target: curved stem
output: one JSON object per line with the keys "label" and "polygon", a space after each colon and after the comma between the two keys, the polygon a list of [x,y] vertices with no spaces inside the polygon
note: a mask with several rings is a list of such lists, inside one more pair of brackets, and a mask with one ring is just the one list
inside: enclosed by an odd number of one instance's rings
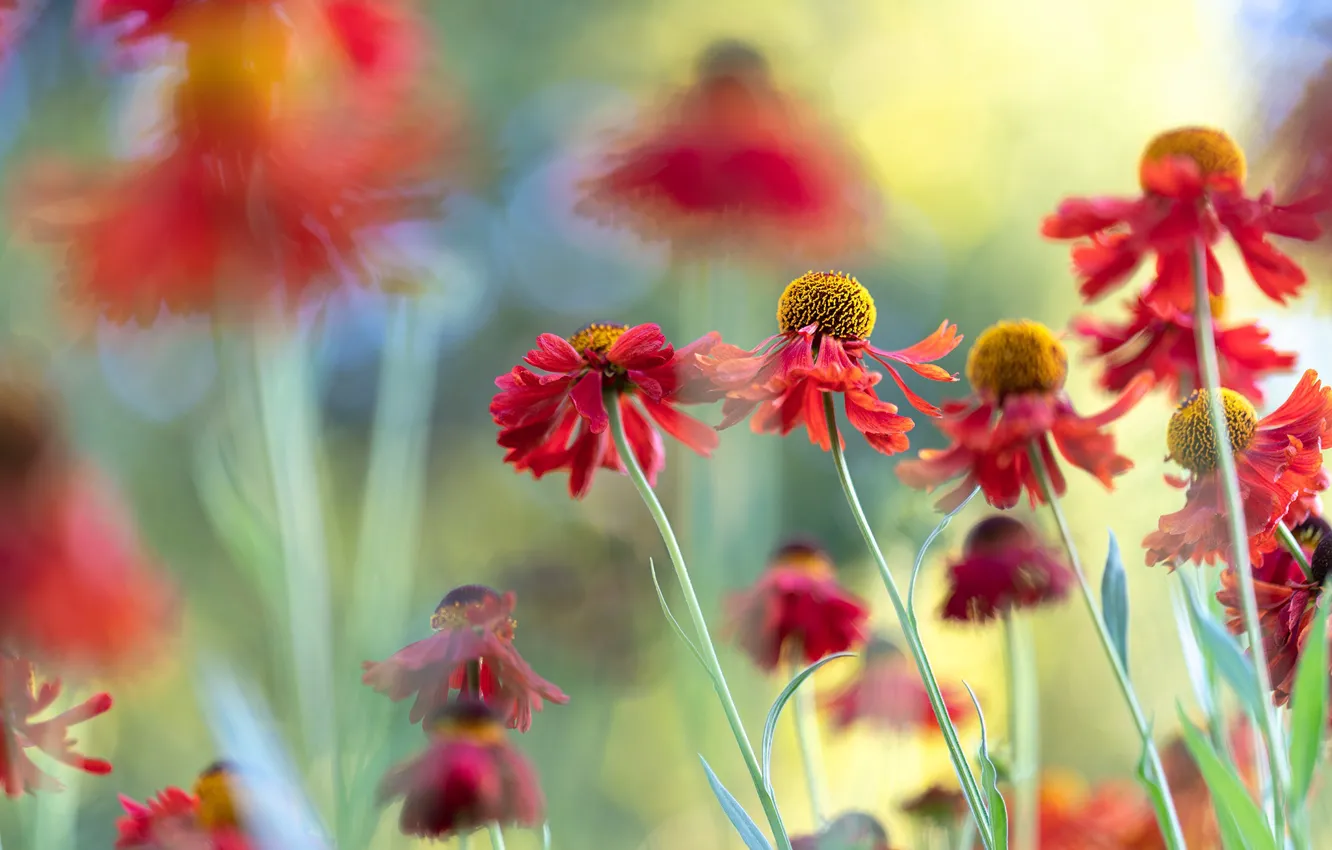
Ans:
{"label": "curved stem", "polygon": [[1160,824],[1171,849],[1182,850],[1187,847],[1172,794],[1168,785],[1158,750],[1152,736],[1152,730],[1143,712],[1087,578],[1043,456],[1035,443],[1029,445],[1028,452],[1039,481],[1043,495],[1053,513],[1064,548],[1079,584],[1086,607],[1095,627],[1105,654],[1109,660],[1124,699],[1129,708],[1136,728],[1143,742],[1150,765],[1159,782],[1164,797],[1167,823]]}
{"label": "curved stem", "polygon": [[[808,682],[806,687],[797,688],[793,696],[793,716],[805,777],[813,821],[817,830],[826,824],[827,811],[827,794],[824,782],[821,752],[812,684]],[[800,671],[797,664],[790,665],[788,680],[793,679]]]}
{"label": "curved stem", "polygon": [[493,823],[488,826],[489,834],[492,850],[506,850],[506,847],[501,828],[497,823]]}
{"label": "curved stem", "polygon": [[910,616],[857,496],[844,455],[837,425],[833,395],[825,392],[823,396],[825,415],[833,459],[842,487],[857,525],[877,566],[894,608],[906,641],[926,689],[930,703],[945,739],[952,763],[977,825],[979,835],[987,850],[993,850],[994,844],[990,819],[978,783],[957,735],[918,632]]}
{"label": "curved stem", "polygon": [[1035,687],[1034,650],[1029,633],[1010,611],[1003,618],[1008,698],[1008,732],[1010,741],[1012,783],[1015,791],[1013,836],[1016,847],[1026,850],[1039,850],[1039,702]]}
{"label": "curved stem", "polygon": [[791,850],[791,842],[782,822],[773,797],[766,787],[758,761],[744,729],[738,710],[728,688],[707,624],[676,537],[665,513],[628,442],[620,409],[618,392],[609,388],[602,397],[609,414],[611,433],[620,458],[658,528],[671,560],[698,638],[698,646],[713,681],[714,686],[769,823],[778,850]]}
{"label": "curved stem", "polygon": [[[1201,239],[1195,239],[1190,256],[1195,298],[1194,330],[1202,387],[1206,392],[1217,453],[1216,473],[1220,479],[1231,546],[1231,565],[1237,574],[1244,625],[1259,693],[1267,696],[1272,689],[1257,607],[1255,587],[1249,557],[1249,544],[1245,513],[1220,389],[1219,364],[1215,341],[1207,281],[1205,247]],[[1289,771],[1283,760],[1285,748],[1281,731],[1269,702],[1265,699],[1260,721],[1271,778],[1271,810],[1274,835],[1284,847],[1285,839],[1284,790],[1288,783]],[[1263,754],[1255,752],[1255,760],[1261,759]]]}
{"label": "curved stem", "polygon": [[1277,526],[1278,538],[1295,560],[1302,570],[1304,577],[1308,580],[1312,580],[1313,574],[1310,563],[1304,552],[1303,548],[1283,519]]}

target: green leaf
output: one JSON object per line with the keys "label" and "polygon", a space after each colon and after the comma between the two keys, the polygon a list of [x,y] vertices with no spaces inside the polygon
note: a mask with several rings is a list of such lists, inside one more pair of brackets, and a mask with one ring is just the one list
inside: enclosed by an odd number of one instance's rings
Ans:
{"label": "green leaf", "polygon": [[1198,766],[1211,794],[1218,821],[1223,824],[1231,818],[1240,846],[1249,850],[1276,850],[1277,846],[1264,814],[1239,777],[1228,768],[1209,741],[1187,717],[1182,706],[1177,704],[1185,743]]}
{"label": "green leaf", "polygon": [[1250,716],[1258,718],[1266,711],[1268,696],[1259,692],[1252,662],[1245,654],[1234,637],[1220,624],[1203,611],[1194,593],[1186,587],[1186,598],[1197,635],[1204,653],[1238,696],[1243,707]]}
{"label": "green leaf", "polygon": [[909,583],[906,607],[908,618],[913,627],[917,625],[917,620],[914,609],[914,596],[918,577],[927,551],[936,538],[940,535],[956,515],[960,513],[975,496],[980,492],[980,488],[976,486],[959,505],[945,515],[926,538],[918,551],[912,570]]}
{"label": "green leaf", "polygon": [[1297,805],[1304,805],[1311,785],[1327,724],[1329,681],[1329,670],[1327,632],[1327,605],[1321,605],[1315,614],[1313,626],[1299,660],[1292,694],[1290,755],[1291,771],[1291,798]]}
{"label": "green leaf", "polygon": [[542,850],[551,850],[552,842],[552,832],[548,821],[542,825]]}
{"label": "green leaf", "polygon": [[978,699],[969,684],[963,681],[977,713],[980,736],[978,759],[981,769],[981,792],[984,796],[987,810],[990,819],[993,850],[1008,850],[1008,832],[1006,804],[998,788],[999,777],[997,769],[989,753],[987,730],[983,714]]}
{"label": "green leaf", "polygon": [[1137,767],[1137,777],[1146,789],[1156,815],[1161,834],[1166,842],[1167,850],[1187,850],[1176,841],[1172,830],[1168,828],[1171,804],[1167,789],[1161,778],[1153,768],[1149,755],[1152,741],[1152,730],[1149,725],[1147,734],[1142,741],[1142,747]]}
{"label": "green leaf", "polygon": [[651,575],[660,605],[666,617],[676,634],[690,650],[696,660],[709,676],[715,680],[711,670],[699,651],[673,615],[665,598],[656,573],[654,560],[650,558],[649,562]]}
{"label": "green leaf", "polygon": [[1129,670],[1128,647],[1128,628],[1129,606],[1126,576],[1117,539],[1112,530],[1109,534],[1109,545],[1107,558],[1102,578],[1101,599],[1104,620],[1122,664],[1125,672]]}
{"label": "green leaf", "polygon": [[1187,596],[1193,592],[1184,575],[1180,572],[1180,584],[1172,594],[1172,605],[1184,660],[1195,697],[1203,713],[1209,717],[1214,716],[1217,701],[1212,691],[1207,661],[1204,657],[1197,629],[1194,624]]}
{"label": "green leaf", "polygon": [[855,653],[843,652],[824,657],[805,668],[795,675],[780,693],[771,706],[766,719],[761,741],[761,774],[767,786],[771,791],[771,757],[776,729],[780,714],[785,705],[789,701],[801,684],[823,665],[838,658],[853,657]]}
{"label": "green leaf", "polygon": [[735,798],[724,786],[704,758],[700,753],[700,760],[706,773],[708,781],[724,812],[749,850],[773,850],[757,825]]}

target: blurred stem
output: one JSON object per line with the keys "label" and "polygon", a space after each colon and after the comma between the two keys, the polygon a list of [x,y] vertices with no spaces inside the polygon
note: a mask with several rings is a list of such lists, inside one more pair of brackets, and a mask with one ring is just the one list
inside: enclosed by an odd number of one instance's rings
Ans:
{"label": "blurred stem", "polygon": [[1009,704],[1009,732],[1012,751],[1012,777],[1015,794],[1014,846],[1025,850],[1036,850],[1039,846],[1039,699],[1034,661],[1035,648],[1026,626],[1009,612],[1004,615],[1005,649]]}
{"label": "blurred stem", "polygon": [[608,387],[602,396],[609,415],[612,436],[620,458],[658,528],[676,573],[698,640],[698,646],[713,681],[714,686],[769,823],[778,850],[792,850],[790,839],[783,825],[774,798],[767,788],[755,753],[746,734],[737,708],[728,687],[684,558],[667,516],[648,481],[626,436],[620,405],[619,392]]}
{"label": "blurred stem", "polygon": [[[1190,256],[1195,298],[1194,330],[1202,387],[1206,392],[1217,453],[1216,473],[1220,478],[1230,539],[1231,563],[1238,578],[1244,624],[1259,694],[1264,695],[1260,721],[1271,779],[1269,798],[1274,835],[1283,847],[1286,840],[1284,794],[1289,782],[1289,768],[1284,762],[1285,746],[1275,713],[1267,696],[1272,690],[1256,600],[1256,594],[1249,556],[1249,543],[1245,515],[1220,387],[1219,369],[1207,280],[1205,247],[1201,239],[1195,239]],[[1254,752],[1255,761],[1262,762],[1262,753]]]}
{"label": "blurred stem", "polygon": [[1290,553],[1300,567],[1306,580],[1313,581],[1313,574],[1310,563],[1304,552],[1302,547],[1285,521],[1281,519],[1277,526],[1277,533],[1281,542]]}
{"label": "blurred stem", "polygon": [[[797,688],[793,696],[794,705],[793,718],[800,750],[812,815],[816,831],[826,825],[827,807],[827,793],[824,781],[824,774],[812,685],[810,682],[806,687]],[[793,679],[800,671],[799,664],[791,663],[788,670],[788,680]]]}
{"label": "blurred stem", "polygon": [[1129,708],[1136,728],[1145,748],[1150,767],[1159,781],[1164,799],[1166,823],[1161,824],[1162,832],[1172,850],[1183,850],[1187,848],[1177,812],[1151,728],[1143,712],[1085,573],[1057,494],[1055,492],[1042,452],[1034,442],[1028,445],[1028,454],[1039,481],[1042,493],[1054,516],[1061,539],[1079,584],[1086,607],[1095,627],[1104,652],[1109,661],[1122,694]]}
{"label": "blurred stem", "polygon": [[[1207,714],[1208,730],[1214,747],[1225,763],[1233,769],[1234,757],[1225,725],[1225,719],[1222,704],[1222,695],[1223,691],[1221,674],[1209,655],[1202,653],[1207,681],[1209,704]],[[1198,597],[1207,600],[1208,609],[1214,617],[1221,618],[1221,608],[1211,581],[1212,575],[1211,571],[1196,570],[1192,571]],[[1188,581],[1185,571],[1177,571],[1181,581]]]}
{"label": "blurred stem", "polygon": [[488,829],[492,850],[505,850],[505,843],[500,826],[496,823],[493,823],[488,826]]}
{"label": "blurred stem", "polygon": [[990,819],[977,781],[948,712],[919,634],[910,616],[858,498],[843,452],[837,424],[833,393],[822,394],[833,460],[843,490],[856,523],[877,566],[894,608],[906,641],[926,689],[930,703],[945,739],[953,765],[963,792],[966,797],[986,850],[993,850],[994,841]]}

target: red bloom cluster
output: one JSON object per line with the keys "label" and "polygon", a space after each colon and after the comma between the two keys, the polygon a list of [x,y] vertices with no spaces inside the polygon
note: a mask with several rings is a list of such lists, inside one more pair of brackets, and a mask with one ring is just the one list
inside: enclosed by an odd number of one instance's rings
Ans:
{"label": "red bloom cluster", "polygon": [[0,653],[0,788],[10,797],[37,790],[57,790],[63,787],[58,781],[42,772],[26,753],[30,749],[36,749],[58,762],[91,774],[109,774],[113,768],[108,761],[83,756],[74,749],[78,742],[70,735],[71,727],[105,713],[112,705],[110,694],[98,693],[76,706],[45,720],[35,719],[54,704],[62,689],[59,679],[39,683],[33,665],[29,661]]}
{"label": "red bloom cluster", "polygon": [[1008,615],[1013,609],[1038,606],[1063,599],[1073,581],[1073,574],[1040,540],[1026,524],[1007,516],[998,515],[988,518],[976,524],[966,538],[962,560],[950,566],[948,592],[942,610],[943,618],[951,620],[981,622]]}
{"label": "red bloom cluster", "polygon": [[205,769],[195,783],[193,794],[171,786],[141,804],[122,795],[120,801],[125,813],[117,822],[118,837],[115,846],[116,850],[243,850],[255,848],[244,827],[240,808],[237,804],[234,771],[227,763],[217,763]]}
{"label": "red bloom cluster", "polygon": [[1039,828],[1040,846],[1049,850],[1129,850],[1136,846],[1137,830],[1144,814],[1150,816],[1151,810],[1146,800],[1132,786],[1107,783],[1090,790],[1076,775],[1048,774],[1042,779],[1039,797]]}
{"label": "red bloom cluster", "polygon": [[[940,730],[926,689],[914,664],[890,641],[876,636],[867,644],[858,674],[823,702],[823,706],[834,726],[842,731],[861,720],[890,731],[906,733]],[[944,702],[950,718],[955,725],[968,716],[963,699],[953,689],[943,689]]]}

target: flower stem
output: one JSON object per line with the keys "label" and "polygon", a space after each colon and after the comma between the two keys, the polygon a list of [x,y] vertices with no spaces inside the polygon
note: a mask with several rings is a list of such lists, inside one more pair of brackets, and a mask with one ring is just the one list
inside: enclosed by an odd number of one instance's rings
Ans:
{"label": "flower stem", "polygon": [[1281,542],[1290,553],[1302,570],[1304,577],[1308,580],[1313,580],[1313,572],[1309,561],[1305,554],[1301,545],[1283,519],[1277,526],[1277,533]]}
{"label": "flower stem", "polygon": [[823,397],[825,414],[833,459],[843,490],[857,525],[877,566],[894,608],[908,646],[926,689],[934,713],[944,737],[955,770],[986,850],[995,847],[989,815],[977,781],[948,712],[918,631],[915,627],[857,496],[844,455],[837,425],[833,394],[824,392]]}
{"label": "flower stem", "polygon": [[602,397],[609,414],[612,437],[620,458],[658,528],[676,573],[698,640],[698,646],[713,681],[714,686],[769,823],[778,850],[791,850],[791,841],[784,827],[773,796],[768,790],[753,748],[747,736],[737,707],[731,695],[699,601],[677,539],[666,514],[647,479],[627,438],[620,409],[618,392],[609,388]]}
{"label": "flower stem", "polygon": [[1058,497],[1052,484],[1050,473],[1040,449],[1033,443],[1028,446],[1028,453],[1039,481],[1044,498],[1050,506],[1064,547],[1079,584],[1083,598],[1124,699],[1129,708],[1137,731],[1143,743],[1150,766],[1161,787],[1165,806],[1166,823],[1161,824],[1162,832],[1173,850],[1183,850],[1187,847],[1172,794],[1167,782],[1162,762],[1149,725],[1105,622],[1084,570]]}
{"label": "flower stem", "polygon": [[[813,821],[817,830],[825,825],[827,814],[827,794],[823,779],[822,757],[817,725],[817,717],[813,700],[812,683],[807,683],[805,687],[798,688],[793,695],[793,718],[803,765]],[[788,679],[793,679],[799,672],[799,666],[793,662],[790,666]]]}
{"label": "flower stem", "polygon": [[1008,698],[1008,724],[1012,762],[1011,766],[1012,782],[1015,791],[1014,846],[1028,850],[1039,849],[1039,700],[1035,685],[1034,650],[1029,633],[1011,612],[1004,615],[1005,648]]}
{"label": "flower stem", "polygon": [[[1256,594],[1249,556],[1249,545],[1244,508],[1220,388],[1218,356],[1215,341],[1207,280],[1205,247],[1201,239],[1195,239],[1190,257],[1195,299],[1194,330],[1202,386],[1207,392],[1209,410],[1217,452],[1217,471],[1222,487],[1231,546],[1231,564],[1238,578],[1244,625],[1259,693],[1265,696],[1272,691],[1257,607]],[[1288,783],[1289,770],[1283,763],[1284,745],[1281,730],[1268,700],[1264,698],[1264,706],[1260,720],[1271,779],[1271,810],[1274,835],[1283,846],[1285,841],[1284,791]],[[1255,752],[1255,760],[1262,760],[1262,754]]]}
{"label": "flower stem", "polygon": [[506,847],[501,828],[497,823],[493,823],[488,826],[489,834],[492,850],[506,850]]}

